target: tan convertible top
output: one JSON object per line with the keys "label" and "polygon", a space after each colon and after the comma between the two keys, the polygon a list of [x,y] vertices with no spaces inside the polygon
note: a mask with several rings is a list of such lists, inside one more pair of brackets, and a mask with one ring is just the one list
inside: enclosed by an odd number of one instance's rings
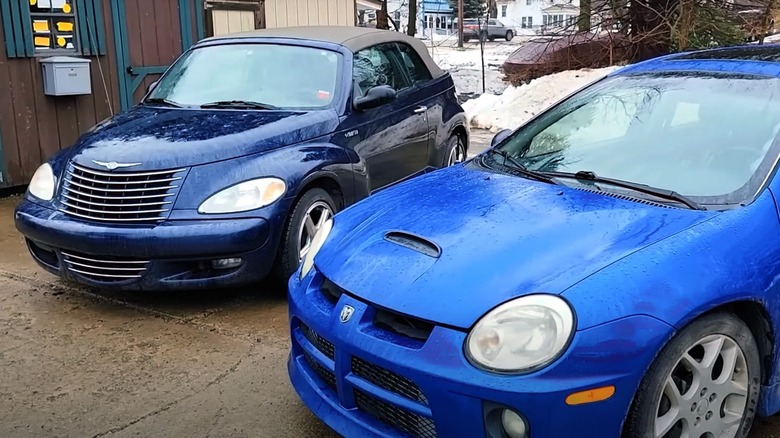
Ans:
{"label": "tan convertible top", "polygon": [[433,60],[429,54],[426,47],[422,41],[418,39],[399,32],[370,28],[350,26],[309,26],[305,27],[293,27],[256,30],[208,38],[203,41],[223,40],[241,38],[273,38],[310,40],[326,42],[341,45],[353,52],[382,43],[397,42],[402,42],[411,46],[425,63],[433,77],[438,77],[445,74]]}

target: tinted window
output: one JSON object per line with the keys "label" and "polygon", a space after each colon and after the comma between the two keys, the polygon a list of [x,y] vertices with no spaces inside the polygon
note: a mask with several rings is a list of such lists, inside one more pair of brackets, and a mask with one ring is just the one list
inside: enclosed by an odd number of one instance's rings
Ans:
{"label": "tinted window", "polygon": [[336,96],[341,57],[337,52],[300,46],[265,44],[231,44],[199,48],[185,54],[161,80],[149,97],[164,99],[187,105],[199,105],[220,101],[239,100],[260,102],[287,109],[315,109],[329,106]]}
{"label": "tinted window", "polygon": [[353,74],[356,84],[356,92],[359,96],[363,96],[371,88],[382,85],[389,85],[397,91],[407,88],[409,85],[399,63],[398,56],[398,52],[394,44],[383,44],[359,51],[355,53]]}
{"label": "tinted window", "polygon": [[432,78],[428,68],[415,50],[407,44],[399,43],[398,48],[400,51],[401,58],[406,68],[413,83],[415,84],[429,80]]}
{"label": "tinted window", "polygon": [[524,126],[499,146],[531,170],[567,172],[592,171],[601,176],[645,184],[678,192],[705,204],[735,204],[748,201],[754,197],[771,171],[778,157],[777,137],[780,130],[780,79],[764,77],[682,74],[636,75],[610,78],[573,96]]}

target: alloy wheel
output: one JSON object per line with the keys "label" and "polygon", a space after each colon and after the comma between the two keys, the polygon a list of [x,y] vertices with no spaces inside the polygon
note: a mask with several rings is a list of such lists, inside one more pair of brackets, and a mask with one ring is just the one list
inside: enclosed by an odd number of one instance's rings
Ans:
{"label": "alloy wheel", "polygon": [[654,430],[655,438],[708,438],[735,437],[747,407],[749,381],[748,368],[744,352],[734,339],[728,336],[717,334],[703,337],[695,343],[680,357],[672,370],[666,377],[662,393],[657,403]]}
{"label": "alloy wheel", "polygon": [[458,138],[456,145],[450,152],[447,163],[448,167],[462,162],[465,160],[465,155],[464,150],[462,146],[460,138]]}
{"label": "alloy wheel", "polygon": [[321,201],[317,201],[308,208],[305,214],[303,222],[301,224],[298,235],[298,261],[300,263],[309,251],[311,246],[312,241],[318,230],[321,229],[325,222],[333,216],[332,208],[325,202]]}

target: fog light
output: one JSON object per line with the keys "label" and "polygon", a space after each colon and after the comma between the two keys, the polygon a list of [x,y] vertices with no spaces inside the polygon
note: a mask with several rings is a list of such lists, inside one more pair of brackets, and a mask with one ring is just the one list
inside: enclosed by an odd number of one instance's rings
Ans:
{"label": "fog light", "polygon": [[520,415],[513,411],[508,409],[504,409],[501,416],[501,420],[505,433],[511,438],[527,438],[527,426],[524,419]]}
{"label": "fog light", "polygon": [[240,266],[242,262],[242,258],[226,258],[222,259],[212,260],[211,264],[214,269],[231,269]]}

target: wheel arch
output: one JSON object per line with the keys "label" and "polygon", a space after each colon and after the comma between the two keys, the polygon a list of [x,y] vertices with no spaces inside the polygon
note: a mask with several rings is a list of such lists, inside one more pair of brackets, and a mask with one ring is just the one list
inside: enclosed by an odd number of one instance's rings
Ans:
{"label": "wheel arch", "polygon": [[330,172],[321,171],[309,175],[303,179],[299,185],[292,205],[295,205],[298,201],[305,193],[314,188],[320,188],[329,193],[337,204],[337,209],[343,209],[348,201],[345,198],[345,190],[339,182],[338,176]]}

